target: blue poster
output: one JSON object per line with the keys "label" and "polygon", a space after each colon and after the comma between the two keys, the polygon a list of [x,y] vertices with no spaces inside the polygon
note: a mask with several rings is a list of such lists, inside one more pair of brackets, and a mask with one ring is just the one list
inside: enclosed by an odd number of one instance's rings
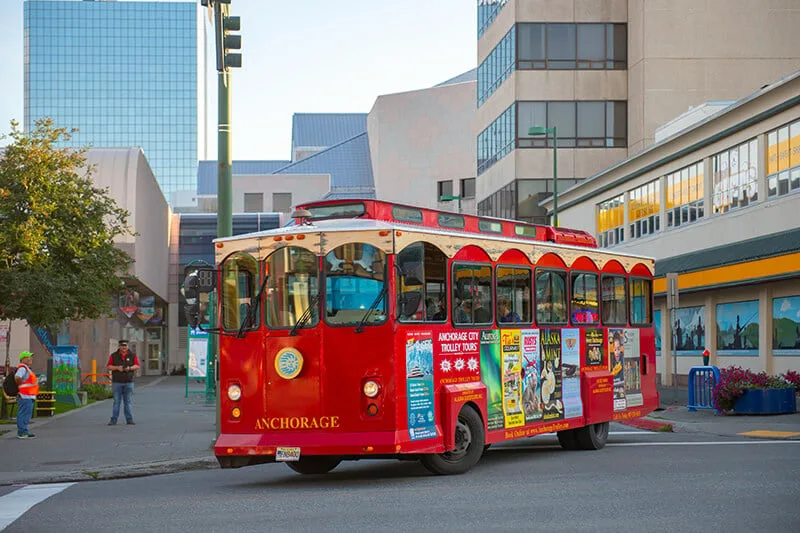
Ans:
{"label": "blue poster", "polygon": [[781,297],[773,299],[773,332],[772,341],[773,353],[777,355],[800,355],[800,296],[791,296],[789,297]]}
{"label": "blue poster", "polygon": [[582,402],[580,392],[580,329],[565,328],[561,330],[562,342],[562,395],[564,406],[564,419],[582,416]]}
{"label": "blue poster", "polygon": [[433,340],[431,332],[409,332],[406,343],[406,365],[407,373],[406,377],[408,405],[408,427],[410,440],[419,440],[437,437],[435,422],[433,375]]}
{"label": "blue poster", "polygon": [[70,345],[58,345],[53,347],[53,390],[59,394],[74,394],[78,390],[80,381],[79,372],[78,346]]}
{"label": "blue poster", "polygon": [[717,342],[717,353],[723,355],[758,355],[759,343],[759,304],[758,300],[719,304],[716,308]]}
{"label": "blue poster", "polygon": [[660,356],[662,352],[661,327],[661,310],[654,310],[653,314],[654,326],[655,340],[655,344],[656,356]]}

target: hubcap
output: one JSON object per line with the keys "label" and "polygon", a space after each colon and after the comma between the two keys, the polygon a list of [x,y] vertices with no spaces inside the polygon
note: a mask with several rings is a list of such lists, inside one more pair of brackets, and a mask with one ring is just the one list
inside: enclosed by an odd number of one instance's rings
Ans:
{"label": "hubcap", "polygon": [[467,425],[461,418],[459,418],[456,425],[455,432],[455,449],[449,452],[445,452],[443,456],[446,460],[454,462],[461,460],[466,454],[472,442],[472,436],[471,431]]}

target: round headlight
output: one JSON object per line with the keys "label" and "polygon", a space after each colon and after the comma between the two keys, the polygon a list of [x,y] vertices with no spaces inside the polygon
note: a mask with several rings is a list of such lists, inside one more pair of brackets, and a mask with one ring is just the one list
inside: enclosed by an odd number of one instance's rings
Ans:
{"label": "round headlight", "polygon": [[229,386],[227,392],[228,398],[232,401],[238,401],[241,397],[241,389],[239,385],[235,384]]}
{"label": "round headlight", "polygon": [[373,398],[378,395],[380,388],[377,382],[371,380],[364,383],[363,389],[363,393],[368,397]]}

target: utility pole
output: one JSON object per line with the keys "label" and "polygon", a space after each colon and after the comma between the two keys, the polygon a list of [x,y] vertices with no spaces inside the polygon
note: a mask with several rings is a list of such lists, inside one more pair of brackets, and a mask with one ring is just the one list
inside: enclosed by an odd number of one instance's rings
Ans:
{"label": "utility pole", "polygon": [[230,33],[240,30],[240,18],[229,15],[231,0],[200,0],[202,5],[213,11],[214,18],[216,49],[216,64],[218,72],[218,176],[217,237],[227,237],[232,235],[232,188],[231,119],[231,78],[230,67],[239,68],[242,64],[242,54],[230,52],[241,48],[241,35]]}

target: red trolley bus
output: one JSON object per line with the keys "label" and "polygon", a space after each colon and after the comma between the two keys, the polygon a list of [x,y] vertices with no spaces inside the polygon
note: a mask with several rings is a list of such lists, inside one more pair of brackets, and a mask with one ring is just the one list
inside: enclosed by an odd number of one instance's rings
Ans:
{"label": "red trolley bus", "polygon": [[606,444],[609,421],[644,416],[658,406],[652,303],[653,260],[598,249],[592,236],[584,232],[432,210],[372,200],[320,201],[299,206],[292,224],[275,230],[215,240],[216,270],[186,280],[187,315],[193,327],[199,322],[198,286],[217,289],[216,321],[219,343],[220,434],[213,449],[223,469],[279,461],[304,474],[327,473],[343,460],[390,458],[417,460],[435,474],[459,474],[474,466],[490,444],[554,431],[565,449],[600,449]]}

